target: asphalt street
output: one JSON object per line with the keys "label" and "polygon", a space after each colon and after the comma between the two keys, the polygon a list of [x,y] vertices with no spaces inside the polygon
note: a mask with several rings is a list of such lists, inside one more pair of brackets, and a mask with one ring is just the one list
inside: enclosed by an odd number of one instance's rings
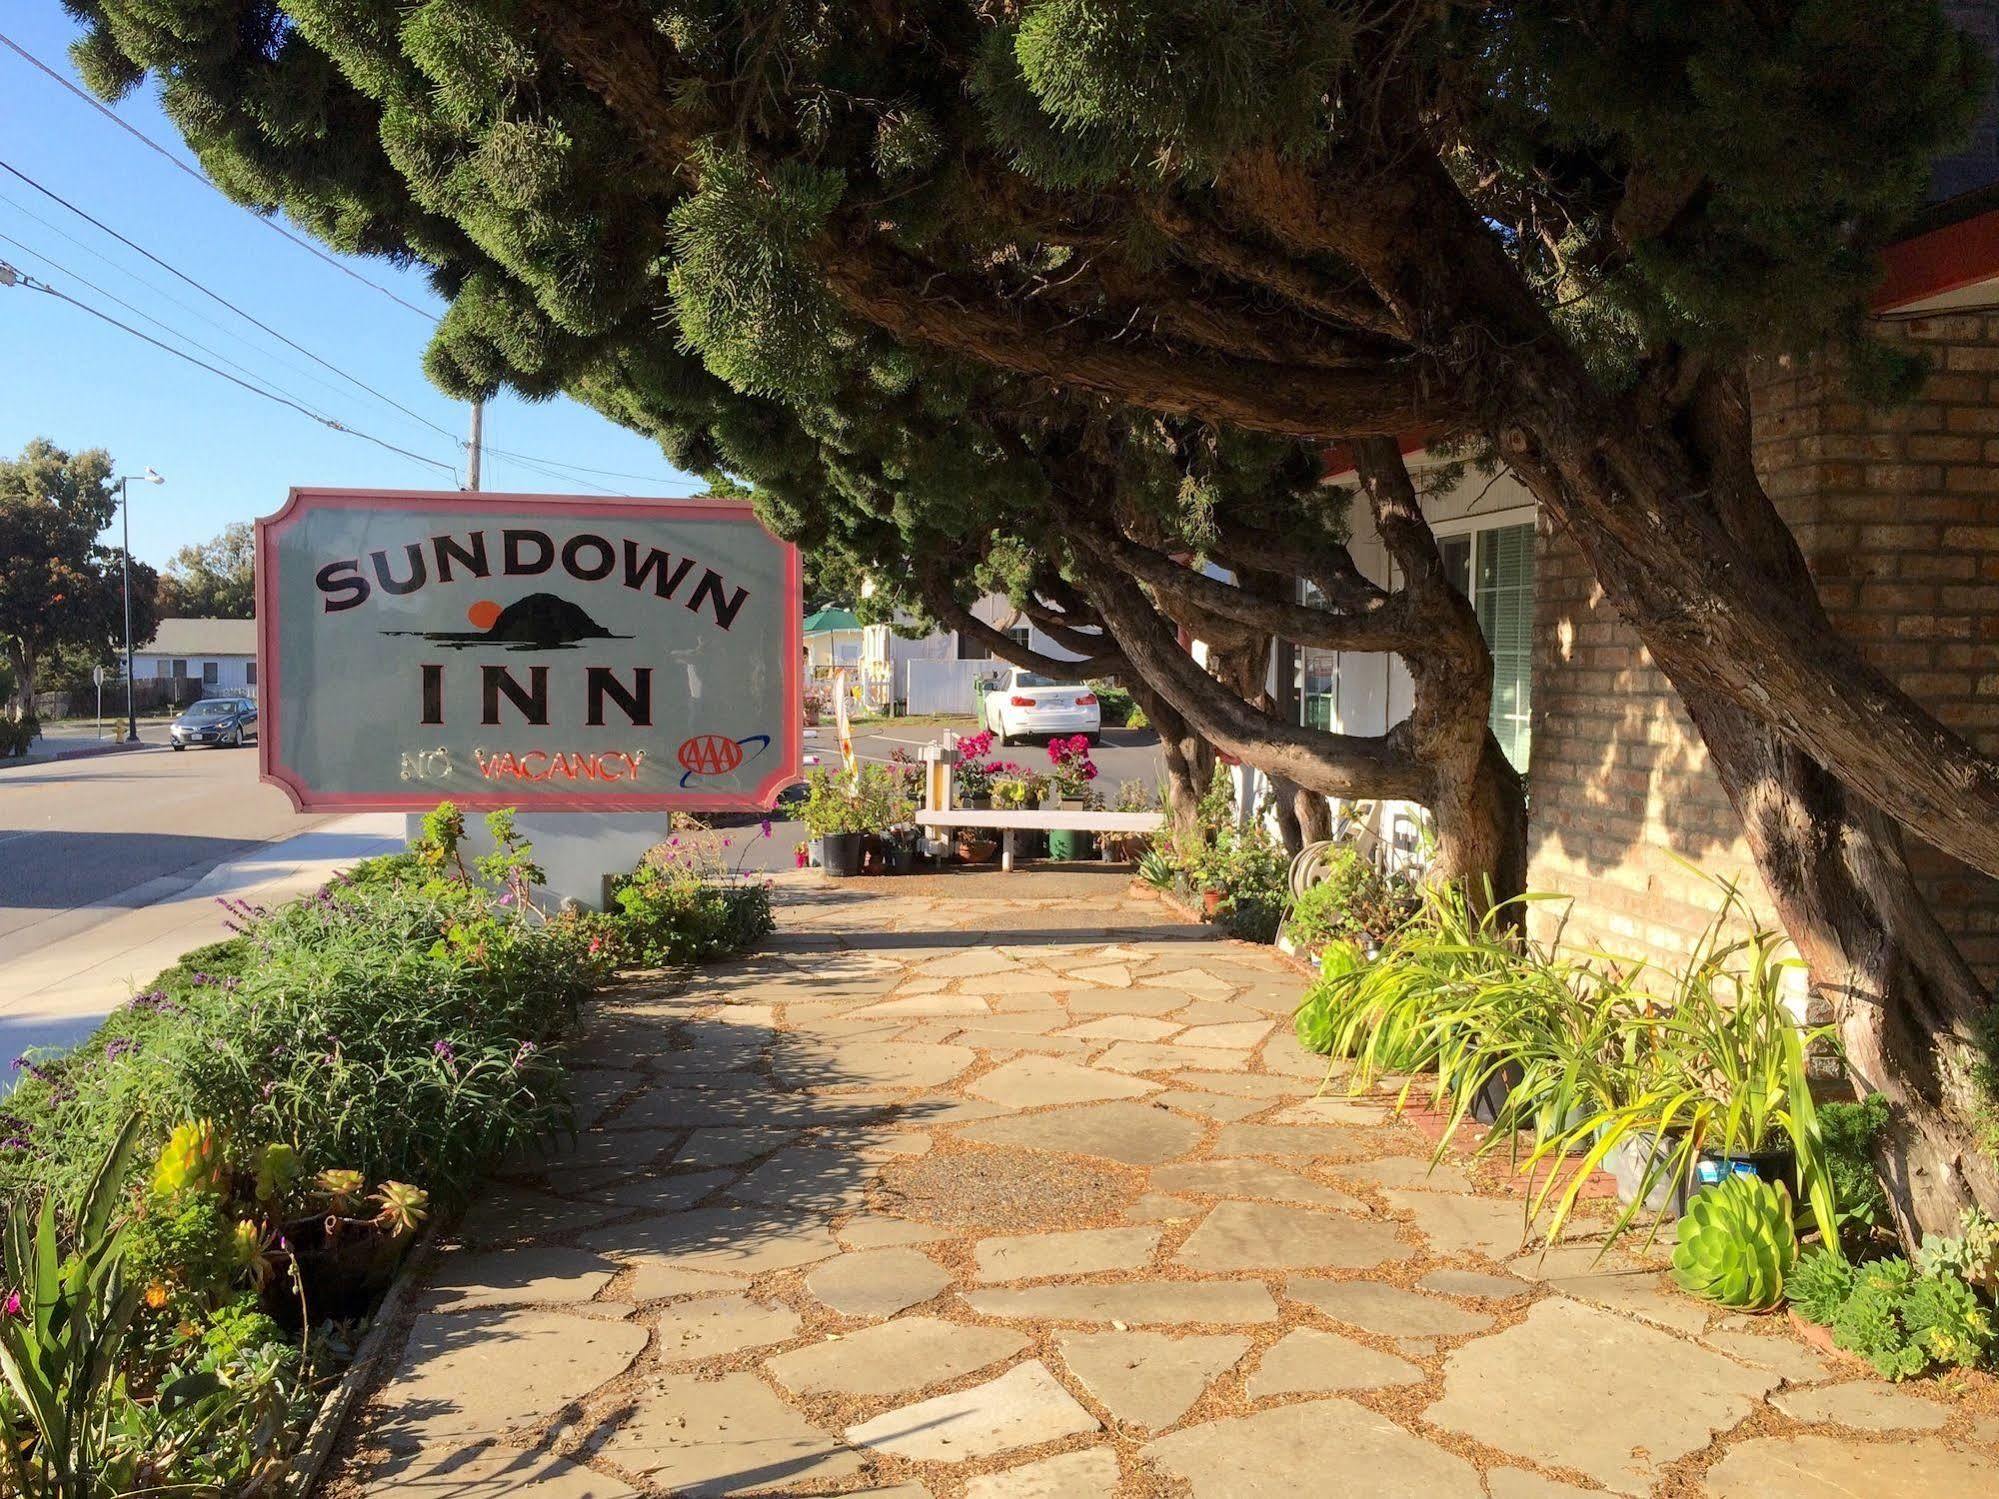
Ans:
{"label": "asphalt street", "polygon": [[[152,747],[139,751],[0,769],[0,963],[125,910],[160,900],[263,844],[313,829],[329,818],[296,814],[281,791],[258,782],[255,748],[174,752]],[[161,738],[164,729],[148,725],[142,737]]]}
{"label": "asphalt street", "polygon": [[[218,867],[266,844],[313,830],[332,819],[295,813],[281,792],[258,781],[255,749],[170,752],[158,748],[94,758],[0,768],[0,966],[124,912],[170,898]],[[1095,753],[1107,800],[1126,779],[1156,786],[1161,770],[1157,740],[1149,731],[1110,730]],[[883,724],[856,734],[856,752],[866,760],[887,761],[899,748],[912,756],[950,730],[970,730],[970,720],[956,723]],[[757,839],[745,868],[790,868],[803,827],[779,815],[769,840]],[[834,764],[838,751],[832,728],[826,726],[806,741],[807,754]],[[1027,743],[998,753],[1034,770],[1045,765],[1045,748]],[[163,731],[149,725],[143,733],[155,738]]]}

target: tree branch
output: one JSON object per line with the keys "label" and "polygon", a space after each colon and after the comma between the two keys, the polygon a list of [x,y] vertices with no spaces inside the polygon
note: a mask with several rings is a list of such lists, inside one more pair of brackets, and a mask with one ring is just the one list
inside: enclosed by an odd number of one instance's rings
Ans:
{"label": "tree branch", "polygon": [[953,298],[927,296],[902,284],[912,268],[876,243],[827,247],[820,262],[829,292],[846,312],[895,338],[1159,412],[1315,440],[1331,434],[1396,434],[1449,415],[1445,402],[1424,391],[1411,366],[1389,363],[1372,368],[1310,369],[1255,359],[1216,360],[1161,348],[1139,349],[1109,342],[1100,331],[961,286]]}
{"label": "tree branch", "polygon": [[982,620],[960,603],[942,573],[941,564],[933,561],[921,568],[918,581],[920,594],[938,619],[984,645],[994,655],[1024,669],[1059,678],[1073,674],[1080,677],[1107,675],[1131,670],[1125,655],[1112,642],[1101,642],[1097,654],[1080,660],[1067,660],[1038,653]]}
{"label": "tree branch", "polygon": [[1076,563],[1092,600],[1140,676],[1175,707],[1203,737],[1224,752],[1325,795],[1425,799],[1429,780],[1394,729],[1382,737],[1332,734],[1288,723],[1253,707],[1210,677],[1182,648],[1134,583],[1096,553],[1080,552]]}
{"label": "tree branch", "polygon": [[1154,550],[1137,545],[1108,528],[1073,519],[1066,523],[1079,545],[1094,548],[1126,572],[1205,611],[1299,643],[1334,650],[1404,652],[1418,648],[1424,637],[1401,595],[1390,595],[1366,614],[1345,614],[1263,597],[1184,566]]}

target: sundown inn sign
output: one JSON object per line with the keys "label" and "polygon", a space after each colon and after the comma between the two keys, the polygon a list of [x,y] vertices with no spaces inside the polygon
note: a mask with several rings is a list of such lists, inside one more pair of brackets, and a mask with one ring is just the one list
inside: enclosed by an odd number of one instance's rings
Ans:
{"label": "sundown inn sign", "polygon": [[466,807],[561,811],[767,809],[799,773],[802,746],[800,573],[796,550],[768,535],[744,503],[710,499],[655,501],[514,495],[295,489],[281,511],[257,523],[257,606],[264,701],[260,736],[263,778],[284,788],[297,808],[423,809],[446,797]]}

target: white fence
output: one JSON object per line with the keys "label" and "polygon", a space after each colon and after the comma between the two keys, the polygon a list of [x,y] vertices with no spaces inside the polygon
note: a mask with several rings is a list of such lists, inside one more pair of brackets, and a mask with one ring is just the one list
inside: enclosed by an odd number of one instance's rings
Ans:
{"label": "white fence", "polygon": [[900,664],[907,675],[905,687],[906,712],[910,714],[977,713],[979,709],[979,684],[1003,670],[1001,664],[989,659],[959,660],[929,660],[915,659]]}

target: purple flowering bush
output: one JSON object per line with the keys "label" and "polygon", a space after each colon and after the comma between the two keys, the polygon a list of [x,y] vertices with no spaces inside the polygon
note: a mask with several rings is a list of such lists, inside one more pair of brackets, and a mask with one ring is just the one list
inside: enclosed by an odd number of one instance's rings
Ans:
{"label": "purple flowering bush", "polygon": [[207,1118],[230,1140],[287,1142],[310,1170],[339,1167],[422,1185],[447,1206],[463,1196],[484,1167],[515,1148],[562,1131],[569,1122],[558,1044],[583,997],[607,976],[617,946],[603,917],[545,917],[471,881],[443,876],[399,858],[389,870],[360,869],[274,911],[231,913],[242,932],[231,940],[187,955],[67,1055],[17,1059],[18,1088],[0,1103],[0,1198],[53,1189],[59,1201],[75,1200],[125,1116],[141,1117],[141,1149],[157,1151],[177,1124]]}

